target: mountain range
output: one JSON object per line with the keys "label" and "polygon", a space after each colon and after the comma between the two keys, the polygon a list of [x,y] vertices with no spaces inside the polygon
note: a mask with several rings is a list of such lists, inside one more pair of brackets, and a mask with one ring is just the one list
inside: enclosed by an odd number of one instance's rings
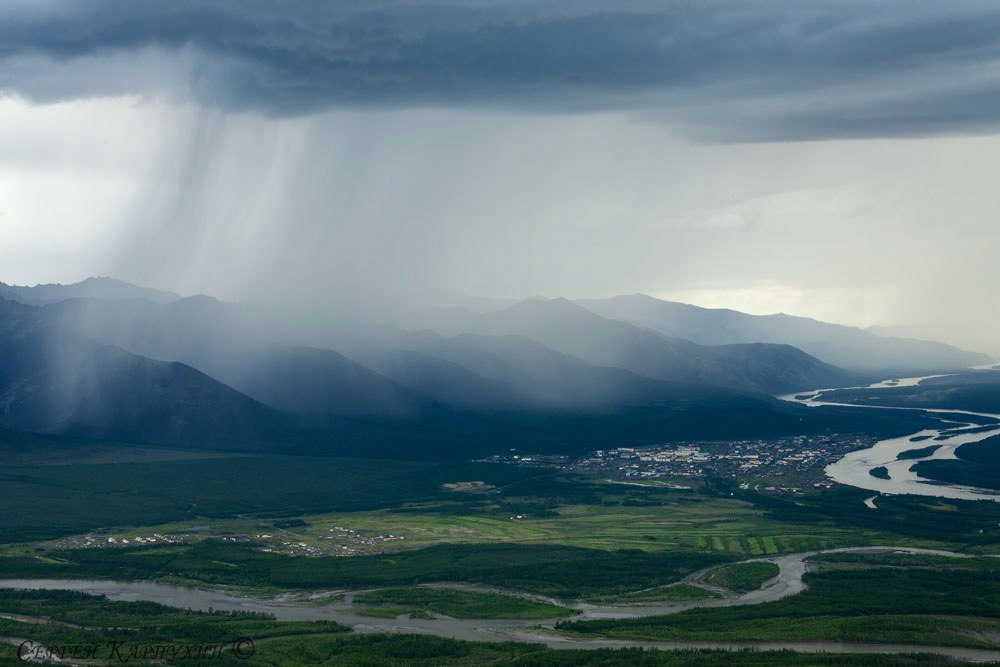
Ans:
{"label": "mountain range", "polygon": [[[186,298],[101,277],[73,285],[2,289],[0,314],[0,424],[35,433],[209,447],[289,447],[301,442],[364,453],[385,446],[412,452],[419,448],[468,447],[464,432],[487,447],[504,433],[513,441],[560,441],[565,448],[613,433],[649,439],[754,429],[822,428],[818,413],[771,398],[777,393],[856,384],[859,377],[785,342],[746,341],[712,346],[667,334],[668,314],[678,305],[643,297],[579,302],[533,299],[479,313],[465,308],[426,308],[394,317],[390,322],[361,321],[324,311],[271,309],[223,302],[203,295]],[[886,366],[893,365],[900,344],[937,362],[980,358],[940,344],[887,339],[868,348],[871,355],[886,345]],[[709,310],[697,309],[685,325],[699,339],[736,335],[711,331]],[[850,340],[867,340],[848,328],[814,323],[813,329]],[[723,311],[732,322],[757,322],[752,315]]]}
{"label": "mountain range", "polygon": [[711,309],[661,300],[641,294],[604,299],[579,300],[578,304],[599,315],[628,322],[670,336],[686,339],[705,345],[725,345],[754,342],[790,344],[828,363],[848,370],[869,373],[907,374],[912,371],[935,371],[952,370],[988,363],[992,359],[987,355],[965,351],[943,343],[875,334],[878,329],[867,330],[782,314],[758,316],[727,309]]}
{"label": "mountain range", "polygon": [[126,282],[107,277],[90,277],[78,283],[66,285],[56,283],[27,286],[10,285],[0,282],[0,297],[30,305],[41,305],[58,302],[73,298],[116,299],[144,299],[156,302],[165,303],[180,299],[180,295],[171,292],[136,286]]}
{"label": "mountain range", "polygon": [[101,344],[67,328],[51,326],[36,308],[0,299],[0,422],[27,431],[81,437],[186,444],[249,443],[271,437],[285,425],[281,414],[189,366],[180,363],[155,360],[127,352],[118,347]]}
{"label": "mountain range", "polygon": [[602,317],[566,299],[530,299],[509,307],[486,313],[476,313],[461,308],[435,311],[421,324],[446,335],[469,333],[484,335],[520,335],[534,340],[550,348],[599,366],[624,368],[640,375],[664,381],[706,384],[746,391],[774,394],[811,387],[832,386],[849,382],[849,374],[816,359],[789,345],[755,343],[714,346],[699,345],[690,341],[666,336],[658,332],[623,321]]}

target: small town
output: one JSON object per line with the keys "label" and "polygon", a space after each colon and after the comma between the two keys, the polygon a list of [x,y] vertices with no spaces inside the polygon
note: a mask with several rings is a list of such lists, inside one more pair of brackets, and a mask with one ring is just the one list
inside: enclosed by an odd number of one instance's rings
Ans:
{"label": "small town", "polygon": [[775,485],[762,487],[764,491],[790,490],[802,487],[828,488],[833,484],[825,477],[824,468],[850,451],[871,446],[875,442],[872,437],[853,435],[801,436],[764,440],[717,441],[679,445],[667,444],[645,447],[621,447],[596,451],[565,466],[568,471],[612,473],[625,479],[657,479],[695,482],[708,476],[733,478],[747,485],[765,483]]}
{"label": "small town", "polygon": [[395,543],[404,540],[404,536],[357,530],[341,526],[334,526],[318,536],[307,536],[279,529],[272,532],[249,533],[222,531],[206,526],[199,526],[179,534],[156,533],[149,535],[130,535],[93,533],[66,537],[52,543],[56,547],[63,549],[91,549],[124,548],[148,545],[187,544],[208,538],[215,539],[225,542],[261,544],[261,551],[280,554],[313,556],[318,555],[355,555],[385,551]]}
{"label": "small town", "polygon": [[872,446],[876,440],[870,436],[833,434],[821,436],[799,436],[771,439],[756,439],[683,443],[670,443],[641,447],[624,446],[598,450],[571,461],[566,457],[531,454],[494,455],[485,461],[533,467],[557,467],[566,471],[608,474],[623,480],[664,480],[690,485],[703,481],[706,476],[728,477],[767,492],[830,488],[833,484],[825,477],[824,468],[848,452]]}

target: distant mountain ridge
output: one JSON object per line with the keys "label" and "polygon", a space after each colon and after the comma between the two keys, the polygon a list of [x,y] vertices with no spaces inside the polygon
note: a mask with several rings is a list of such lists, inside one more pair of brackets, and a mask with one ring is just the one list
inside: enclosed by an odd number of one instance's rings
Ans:
{"label": "distant mountain ridge", "polygon": [[432,329],[446,335],[469,333],[484,335],[522,335],[553,349],[599,366],[622,368],[656,380],[713,385],[737,390],[771,394],[825,386],[835,386],[850,382],[849,375],[789,345],[756,343],[739,345],[707,346],[667,336],[623,321],[606,318],[565,299],[529,299],[504,309],[482,314],[459,308],[432,311],[410,322],[411,327]]}
{"label": "distant mountain ridge", "polygon": [[[830,365],[856,372],[897,374],[909,371],[953,370],[992,362],[990,355],[963,350],[947,344],[897,335],[897,327],[871,327],[867,330],[784,314],[752,315],[729,309],[714,309],[658,299],[640,293],[602,299],[577,299],[572,302],[606,319],[617,320],[659,333],[669,338],[686,340],[703,346],[716,346],[753,343],[769,343],[791,345]],[[137,286],[109,277],[92,277],[74,284],[42,284],[29,287],[0,283],[0,297],[31,305],[48,305],[78,298],[105,300],[143,300],[164,304],[182,300],[181,296],[172,292]],[[454,314],[466,311],[487,315],[520,306],[502,301],[453,296],[443,297],[453,305],[448,308],[430,308],[424,310],[453,315],[437,323],[424,322],[428,329],[442,324],[449,334],[472,333],[455,326]],[[535,298],[520,303],[545,302],[551,300]],[[198,295],[192,301],[214,299]]]}
{"label": "distant mountain ridge", "polygon": [[856,411],[811,410],[763,395],[792,389],[851,384],[851,377],[791,346],[758,344],[706,347],[597,315],[565,300],[523,302],[494,312],[448,311],[459,333],[410,330],[351,316],[349,309],[309,309],[293,304],[269,309],[222,302],[208,296],[157,300],[126,285],[96,291],[106,297],[81,297],[71,288],[48,293],[53,302],[33,306],[0,297],[0,425],[31,432],[92,439],[218,449],[338,452],[361,456],[465,458],[518,448],[556,452],[584,452],[613,442],[647,444],[673,439],[760,436],[851,429],[864,422],[879,430],[899,417],[882,413],[865,416]]}
{"label": "distant mountain ridge", "polygon": [[0,282],[0,297],[29,305],[42,305],[54,303],[74,298],[118,299],[145,299],[160,303],[166,303],[180,299],[180,295],[171,292],[136,286],[126,282],[107,277],[91,277],[77,283],[64,285],[56,283],[31,286],[10,285]]}
{"label": "distant mountain ridge", "polygon": [[[691,383],[661,381],[621,368],[590,364],[574,356],[553,350],[530,338],[519,335],[483,335],[466,333],[451,337],[428,331],[388,333],[376,346],[352,345],[344,349],[352,357],[397,380],[426,392],[447,404],[496,409],[545,409],[563,411],[582,411],[606,409],[611,406],[642,406],[686,403],[706,399],[726,401],[742,397],[740,393],[720,387]],[[441,386],[449,388],[451,395],[441,394]],[[427,372],[434,372],[433,381],[428,381]],[[407,355],[406,363],[398,355]]]}
{"label": "distant mountain ridge", "polygon": [[119,439],[128,441],[186,444],[210,444],[220,447],[268,440],[289,424],[280,413],[251,399],[212,378],[184,364],[149,359],[113,346],[99,344],[73,331],[50,324],[38,308],[0,299],[0,422],[24,430],[52,434]]}
{"label": "distant mountain ridge", "polygon": [[598,315],[629,322],[674,337],[682,338],[706,345],[722,345],[755,342],[782,343],[794,346],[821,360],[838,367],[859,372],[885,372],[953,370],[987,363],[992,360],[988,355],[965,351],[943,343],[903,338],[885,337],[857,328],[821,322],[813,319],[780,314],[759,316],[726,309],[711,309],[657,299],[641,293],[604,299],[582,299],[575,302]]}
{"label": "distant mountain ridge", "polygon": [[355,337],[332,336],[325,345],[303,344],[304,339],[269,330],[273,325],[251,309],[199,296],[161,305],[140,301],[71,300],[43,308],[48,318],[91,338],[155,359],[179,361],[188,364],[266,404],[292,413],[335,416],[410,416],[433,413],[441,407],[480,411],[535,410],[584,411],[618,406],[639,406],[687,399],[687,395],[728,397],[732,392],[720,387],[696,386],[690,382],[665,383],[621,368],[596,366],[522,336],[485,336],[470,334],[448,337],[428,332],[408,332],[376,326]]}
{"label": "distant mountain ridge", "polygon": [[50,320],[100,342],[117,346],[143,356],[187,364],[272,407],[294,413],[333,416],[381,415],[414,415],[432,407],[426,398],[331,349],[322,349],[290,342],[283,344],[267,331],[268,324],[260,320],[255,310],[200,295],[163,304],[132,300],[118,301],[75,299],[48,306],[43,309]]}

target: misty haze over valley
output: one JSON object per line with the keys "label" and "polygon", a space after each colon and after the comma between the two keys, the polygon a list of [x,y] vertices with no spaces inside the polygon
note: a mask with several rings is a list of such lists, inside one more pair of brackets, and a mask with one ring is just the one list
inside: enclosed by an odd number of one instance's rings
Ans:
{"label": "misty haze over valley", "polygon": [[[202,294],[189,297],[106,278],[94,278],[72,285],[0,286],[6,359],[1,423],[41,433],[160,442],[266,440],[340,427],[342,418],[437,422],[474,417],[501,421],[523,415],[602,415],[613,421],[626,420],[630,410],[669,411],[672,419],[715,411],[760,417],[768,428],[790,428],[808,412],[769,397],[819,387],[854,386],[889,375],[915,375],[954,371],[991,362],[991,357],[935,342],[880,336],[858,329],[787,316],[752,316],[733,311],[704,309],[633,294],[604,300],[529,299],[509,305],[466,299],[475,309],[460,305],[408,307],[399,311],[357,309],[352,306],[230,304]],[[552,435],[566,448],[574,436]]]}

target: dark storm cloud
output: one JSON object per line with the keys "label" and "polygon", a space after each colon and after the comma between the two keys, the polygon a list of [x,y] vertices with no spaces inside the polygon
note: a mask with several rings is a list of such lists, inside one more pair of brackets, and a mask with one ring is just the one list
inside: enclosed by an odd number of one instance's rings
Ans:
{"label": "dark storm cloud", "polygon": [[[279,116],[296,116],[341,107],[479,106],[536,111],[629,110],[652,115],[691,136],[711,140],[760,140],[982,132],[1000,126],[1000,5],[984,2],[889,1],[879,2],[639,2],[623,0],[468,2],[293,2],[149,0],[74,0],[0,3],[0,87],[42,101],[85,96],[163,90],[192,97],[207,105]],[[167,76],[163,53],[184,64],[183,76]]]}

